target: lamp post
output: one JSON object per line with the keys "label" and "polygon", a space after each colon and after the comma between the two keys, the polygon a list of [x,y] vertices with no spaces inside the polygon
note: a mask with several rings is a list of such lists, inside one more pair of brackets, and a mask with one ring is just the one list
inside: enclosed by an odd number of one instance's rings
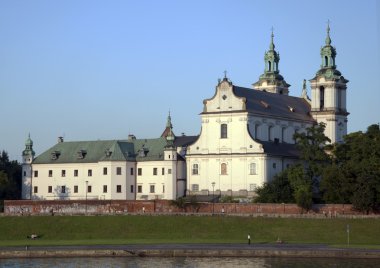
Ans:
{"label": "lamp post", "polygon": [[213,202],[212,210],[212,214],[214,214],[214,202],[215,204],[214,196],[214,192],[215,182],[212,182],[213,192],[213,198],[212,202]]}
{"label": "lamp post", "polygon": [[88,182],[86,179],[85,183],[86,181],[86,187],[85,191],[86,189],[85,194],[85,214],[87,214],[87,198],[88,186]]}

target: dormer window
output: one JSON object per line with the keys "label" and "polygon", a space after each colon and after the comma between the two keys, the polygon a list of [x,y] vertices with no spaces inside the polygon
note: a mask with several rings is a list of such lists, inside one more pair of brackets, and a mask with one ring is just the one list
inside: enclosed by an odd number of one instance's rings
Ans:
{"label": "dormer window", "polygon": [[53,151],[51,154],[51,159],[53,160],[57,160],[60,154],[60,152],[58,151]]}
{"label": "dormer window", "polygon": [[138,152],[138,156],[141,157],[146,157],[146,156],[149,151],[148,149],[143,147],[144,148],[141,148]]}
{"label": "dormer window", "polygon": [[288,106],[289,111],[291,112],[295,112],[295,108],[290,106]]}
{"label": "dormer window", "polygon": [[260,104],[266,108],[269,108],[270,107],[269,104],[264,101],[263,102],[261,99]]}
{"label": "dormer window", "polygon": [[80,159],[84,159],[86,154],[88,153],[84,150],[81,150],[77,152],[77,158]]}
{"label": "dormer window", "polygon": [[112,153],[109,149],[106,149],[105,153],[106,157],[110,157]]}

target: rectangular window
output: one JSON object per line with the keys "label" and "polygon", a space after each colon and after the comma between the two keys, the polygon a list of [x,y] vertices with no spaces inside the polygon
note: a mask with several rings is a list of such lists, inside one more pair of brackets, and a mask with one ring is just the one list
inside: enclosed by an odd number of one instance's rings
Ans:
{"label": "rectangular window", "polygon": [[162,192],[165,193],[165,185],[163,183],[162,188]]}
{"label": "rectangular window", "polygon": [[273,163],[272,167],[273,165],[273,169],[276,169],[276,163]]}
{"label": "rectangular window", "polygon": [[78,177],[78,170],[74,170],[74,177]]}
{"label": "rectangular window", "polygon": [[52,186],[48,186],[48,193],[52,193]]}
{"label": "rectangular window", "polygon": [[198,175],[199,168],[198,164],[193,164],[192,169],[192,175]]}
{"label": "rectangular window", "polygon": [[250,163],[250,175],[254,175],[257,174],[256,167],[256,163]]}
{"label": "rectangular window", "polygon": [[105,168],[104,166],[103,171],[103,175],[107,175],[107,171],[108,171],[106,166]]}
{"label": "rectangular window", "polygon": [[132,184],[130,187],[130,192],[133,193],[134,191],[134,186]]}
{"label": "rectangular window", "polygon": [[74,187],[74,193],[78,193],[78,186],[76,184]]}
{"label": "rectangular window", "polygon": [[157,171],[158,172],[157,168],[153,168],[153,175],[157,175]]}
{"label": "rectangular window", "polygon": [[150,193],[155,193],[155,185],[150,185]]}
{"label": "rectangular window", "polygon": [[66,175],[66,170],[61,170],[61,177],[65,177]]}
{"label": "rectangular window", "polygon": [[323,86],[321,86],[320,89],[320,108],[321,110],[324,109],[324,102],[325,104],[324,100],[325,90]]}
{"label": "rectangular window", "polygon": [[134,169],[132,168],[130,168],[130,175],[134,175]]}
{"label": "rectangular window", "polygon": [[116,172],[117,175],[122,175],[122,168],[121,167],[117,167]]}
{"label": "rectangular window", "polygon": [[199,191],[199,184],[192,184],[191,187],[192,191]]}
{"label": "rectangular window", "polygon": [[66,193],[66,186],[61,186],[61,193]]}
{"label": "rectangular window", "polygon": [[141,176],[142,174],[142,168],[138,168],[138,176]]}
{"label": "rectangular window", "polygon": [[88,171],[88,177],[91,177],[92,175],[92,170],[90,168]]}
{"label": "rectangular window", "polygon": [[88,193],[91,193],[92,191],[92,186],[90,185],[88,185],[87,190]]}
{"label": "rectangular window", "polygon": [[23,174],[24,178],[26,175],[26,171],[24,171]]}
{"label": "rectangular window", "polygon": [[122,188],[121,185],[117,185],[116,187],[116,191],[117,193],[121,193],[122,192]]}
{"label": "rectangular window", "polygon": [[38,193],[38,187],[36,186],[34,186],[33,191],[34,193]]}
{"label": "rectangular window", "polygon": [[222,163],[221,166],[221,175],[227,175],[227,164],[226,163]]}
{"label": "rectangular window", "polygon": [[255,191],[257,186],[256,184],[250,184],[249,187],[250,185],[249,189],[250,187],[250,191]]}
{"label": "rectangular window", "polygon": [[221,138],[227,138],[227,124],[221,124]]}
{"label": "rectangular window", "polygon": [[103,185],[103,193],[107,193],[107,185]]}
{"label": "rectangular window", "polygon": [[165,168],[162,168],[162,175],[165,175]]}
{"label": "rectangular window", "polygon": [[172,174],[172,170],[170,169],[168,169],[168,173],[169,175]]}
{"label": "rectangular window", "polygon": [[48,171],[48,176],[51,177],[53,176],[53,171],[51,170]]}
{"label": "rectangular window", "polygon": [[142,185],[138,185],[137,193],[138,191],[138,193],[142,193]]}
{"label": "rectangular window", "polygon": [[34,171],[34,177],[38,177],[38,171],[36,171],[38,170]]}

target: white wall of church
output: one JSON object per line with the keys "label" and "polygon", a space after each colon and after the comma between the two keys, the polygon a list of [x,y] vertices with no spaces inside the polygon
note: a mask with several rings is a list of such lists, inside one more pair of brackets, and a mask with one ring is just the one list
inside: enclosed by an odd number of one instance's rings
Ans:
{"label": "white wall of church", "polygon": [[279,142],[294,144],[295,143],[293,137],[296,132],[300,133],[304,133],[308,127],[312,127],[312,123],[308,123],[304,122],[279,119],[262,117],[253,115],[251,115],[248,120],[249,132],[251,133],[252,137],[261,141],[273,141],[277,138]]}

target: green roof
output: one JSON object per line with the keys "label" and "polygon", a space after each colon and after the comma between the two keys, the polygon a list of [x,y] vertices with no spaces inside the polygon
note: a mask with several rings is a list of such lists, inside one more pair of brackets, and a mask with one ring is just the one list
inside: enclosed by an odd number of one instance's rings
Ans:
{"label": "green roof", "polygon": [[89,141],[67,142],[61,142],[56,144],[52,147],[35,158],[33,162],[35,164],[70,163],[95,163],[101,161],[155,161],[164,160],[164,151],[166,143],[166,139],[162,137],[155,139],[139,139],[123,140]]}

